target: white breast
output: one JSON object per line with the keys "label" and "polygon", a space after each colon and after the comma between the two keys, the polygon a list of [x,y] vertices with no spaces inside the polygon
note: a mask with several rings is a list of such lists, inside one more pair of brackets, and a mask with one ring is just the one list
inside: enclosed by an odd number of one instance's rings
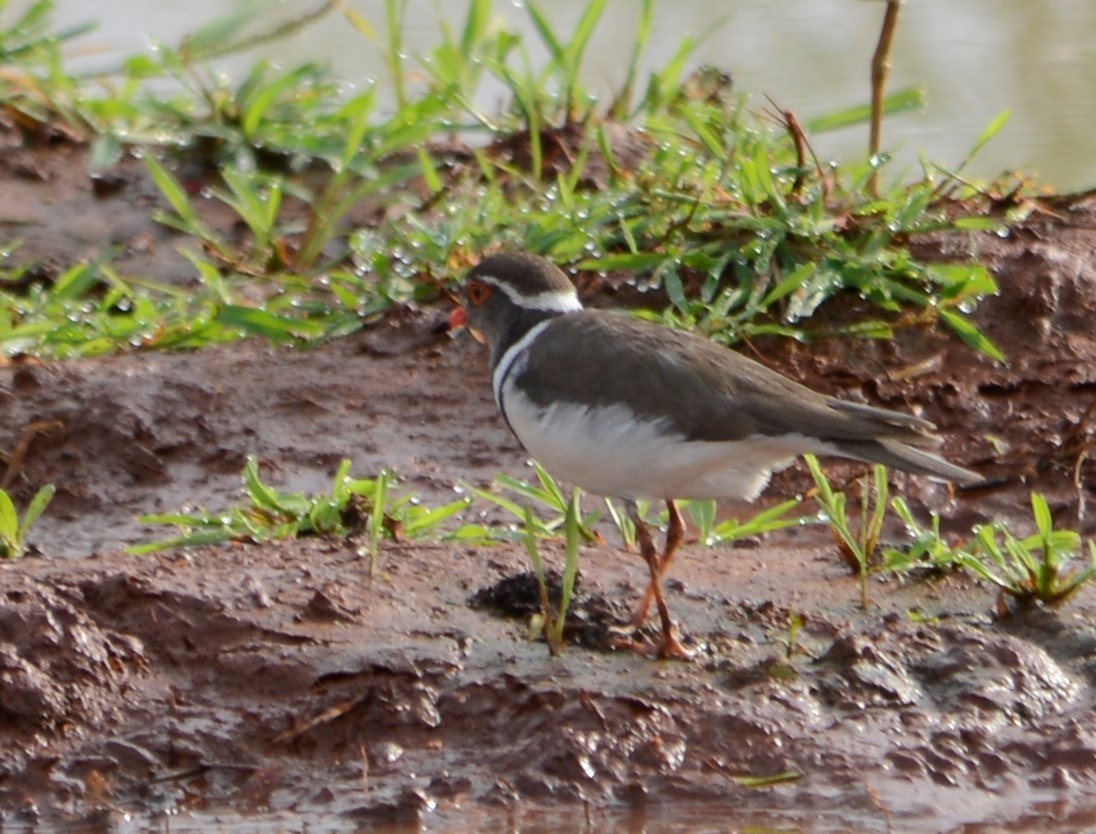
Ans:
{"label": "white breast", "polygon": [[770,437],[758,435],[738,442],[691,442],[673,431],[668,420],[639,419],[623,405],[584,407],[569,403],[556,403],[541,409],[514,387],[510,377],[502,380],[500,394],[510,426],[529,453],[553,474],[594,494],[635,499],[689,499],[734,498],[753,500],[767,484],[772,472],[786,466],[805,451],[832,455],[833,450],[813,439],[797,435]]}

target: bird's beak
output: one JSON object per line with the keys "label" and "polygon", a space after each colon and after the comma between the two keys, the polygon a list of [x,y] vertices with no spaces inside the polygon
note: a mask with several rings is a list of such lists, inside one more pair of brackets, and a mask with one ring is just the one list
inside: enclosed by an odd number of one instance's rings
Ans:
{"label": "bird's beak", "polygon": [[467,313],[463,307],[458,306],[452,310],[448,318],[448,330],[455,331],[467,325]]}
{"label": "bird's beak", "polygon": [[466,311],[464,307],[456,307],[450,314],[447,320],[447,331],[455,331],[463,328],[467,328],[469,332],[478,342],[483,343],[485,340],[481,332],[472,327],[468,327],[468,320]]}

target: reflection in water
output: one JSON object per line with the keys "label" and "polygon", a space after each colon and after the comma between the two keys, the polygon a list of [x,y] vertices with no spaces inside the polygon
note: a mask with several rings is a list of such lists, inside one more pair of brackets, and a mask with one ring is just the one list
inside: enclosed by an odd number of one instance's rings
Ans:
{"label": "reflection in water", "polygon": [[[870,813],[851,809],[803,809],[798,812],[742,811],[725,802],[653,804],[647,808],[577,808],[569,804],[552,807],[483,807],[461,811],[443,811],[401,821],[359,817],[354,814],[317,811],[300,813],[282,812],[243,815],[233,812],[206,811],[155,818],[130,817],[113,811],[83,822],[64,825],[37,825],[25,828],[3,826],[2,830],[14,834],[286,834],[300,832],[317,834],[434,834],[442,832],[473,832],[480,834],[711,834],[746,832],[753,834],[852,834],[860,832],[902,831],[906,832],[961,831],[965,834],[1060,834],[1090,830],[1091,813],[1080,812],[1064,801],[1047,802],[1031,797],[1027,813],[1010,822],[953,824],[935,813],[920,819],[893,817],[880,806]],[[980,795],[972,803],[975,808],[990,797]]]}
{"label": "reflection in water", "polygon": [[11,829],[16,834],[216,834],[286,834],[305,831],[309,834],[433,834],[437,832],[474,832],[478,834],[688,834],[724,834],[746,830],[754,834],[848,834],[852,832],[885,830],[882,815],[871,818],[855,813],[800,812],[796,813],[742,812],[725,803],[700,804],[681,803],[653,805],[648,809],[582,808],[569,803],[554,807],[482,807],[471,811],[429,813],[417,819],[387,820],[370,816],[367,821],[352,813],[321,812],[249,814],[209,811],[145,818],[110,811],[75,824],[36,826],[25,831]]}
{"label": "reflection in water", "polygon": [[[968,170],[981,178],[1016,168],[1037,172],[1041,182],[1065,191],[1096,187],[1096,96],[1096,4],[1090,0],[1045,0],[1004,4],[997,0],[906,0],[899,23],[890,89],[921,85],[927,92],[926,112],[893,118],[885,127],[884,146],[896,150],[901,169],[916,174],[918,154],[947,165],[957,164],[995,115],[1011,109],[1013,119]],[[883,13],[883,3],[857,0],[660,0],[644,70],[665,65],[686,34],[701,39],[695,58],[731,72],[738,90],[751,93],[760,106],[766,93],[804,120],[867,101],[869,62]],[[172,42],[225,10],[224,0],[147,0],[139,5],[126,0],[57,0],[57,17],[63,25],[98,17],[100,30],[84,42],[79,67],[102,66],[157,41]],[[338,74],[350,80],[385,76],[379,48],[334,13],[286,42],[265,46],[259,51],[286,66],[312,59],[330,61]],[[623,78],[634,37],[635,0],[611,0],[584,64],[587,83],[608,97]],[[410,0],[406,18],[407,50],[411,55],[437,42],[440,14],[457,28],[466,3]],[[813,139],[823,157],[851,159],[863,155],[867,130],[854,128]],[[512,28],[525,30],[534,62],[539,56],[525,9],[516,0],[496,0],[495,11]],[[561,32],[569,32],[588,0],[557,0],[542,4]],[[384,0],[351,0],[350,4],[382,32]],[[274,6],[270,18],[298,16],[307,4],[283,2]],[[483,88],[480,104],[489,109],[502,107],[502,90]],[[235,75],[257,56],[253,54],[224,64]]]}

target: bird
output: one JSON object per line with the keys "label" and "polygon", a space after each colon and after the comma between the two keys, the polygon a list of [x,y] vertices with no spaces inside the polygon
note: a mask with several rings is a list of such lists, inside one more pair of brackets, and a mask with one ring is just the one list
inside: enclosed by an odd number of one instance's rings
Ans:
{"label": "bird", "polygon": [[[690,654],[677,638],[661,584],[686,531],[676,499],[755,499],[777,472],[805,453],[854,459],[961,484],[978,483],[982,477],[921,447],[935,445],[934,425],[921,417],[823,395],[731,349],[702,337],[616,311],[584,308],[568,275],[546,258],[518,251],[504,251],[485,257],[467,273],[461,285],[461,303],[447,317],[448,330],[466,328],[488,348],[493,395],[506,424],[530,456],[555,477],[597,495],[620,499],[636,531],[636,539],[650,578],[631,625],[636,631],[644,624],[653,599],[661,625],[660,658],[688,658]],[[666,541],[660,554],[636,504],[639,500],[664,501],[668,510]]]}

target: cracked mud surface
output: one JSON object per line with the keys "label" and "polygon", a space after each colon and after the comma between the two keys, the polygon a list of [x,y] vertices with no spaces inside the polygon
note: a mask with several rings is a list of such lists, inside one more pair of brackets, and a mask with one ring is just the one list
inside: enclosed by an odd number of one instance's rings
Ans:
{"label": "cracked mud surface", "polygon": [[[235,503],[245,456],[259,456],[266,479],[287,490],[324,490],[343,456],[361,476],[392,465],[427,502],[441,502],[459,481],[484,486],[496,472],[523,473],[525,458],[495,412],[483,355],[472,341],[431,335],[439,310],[398,313],[363,334],[304,353],[243,342],[193,353],[143,354],[55,363],[20,360],[0,369],[0,450],[26,449],[6,488],[24,502],[44,482],[58,485],[57,497],[31,537],[38,553],[0,566],[0,804],[9,823],[119,809],[289,813],[345,830],[391,818],[441,828],[445,819],[505,812],[519,830],[540,830],[520,817],[534,807],[608,826],[623,812],[667,820],[729,808],[814,831],[1084,830],[1096,814],[1096,591],[1088,587],[1061,609],[1016,610],[1001,620],[993,591],[969,578],[872,582],[873,608],[859,610],[857,586],[821,528],[801,529],[726,548],[684,547],[668,584],[668,599],[695,662],[664,663],[578,641],[558,660],[526,638],[526,623],[469,603],[475,595],[528,570],[523,548],[393,543],[381,548],[380,576],[345,542],[310,540],[133,557],[120,549],[155,534],[134,521],[136,514]],[[940,485],[899,475],[895,484],[919,515],[938,508],[954,536],[991,517],[1028,518],[1028,491],[1046,493],[1058,522],[1091,537],[1096,462],[1085,457],[1096,430],[1096,199],[1062,199],[1003,238],[936,236],[914,241],[919,258],[961,258],[973,247],[1002,287],[977,310],[976,321],[1010,355],[1007,367],[983,360],[946,333],[909,329],[890,342],[753,343],[762,360],[821,390],[892,407],[921,409],[946,436],[944,454],[992,479],[992,488],[951,494]],[[98,199],[58,173],[27,186],[19,210],[34,222],[33,246],[74,251],[110,240],[171,264],[172,236],[118,207],[140,183]],[[641,563],[611,542],[584,549],[577,610],[593,622],[623,619],[645,584]],[[766,502],[804,490],[807,478],[800,466],[775,478]],[[47,211],[33,201],[59,180],[73,193]],[[760,789],[740,779],[786,773],[799,777]],[[828,469],[840,483],[860,471],[837,462]],[[790,655],[786,645],[793,616],[805,620]],[[614,303],[611,287],[594,291],[598,303]]]}

